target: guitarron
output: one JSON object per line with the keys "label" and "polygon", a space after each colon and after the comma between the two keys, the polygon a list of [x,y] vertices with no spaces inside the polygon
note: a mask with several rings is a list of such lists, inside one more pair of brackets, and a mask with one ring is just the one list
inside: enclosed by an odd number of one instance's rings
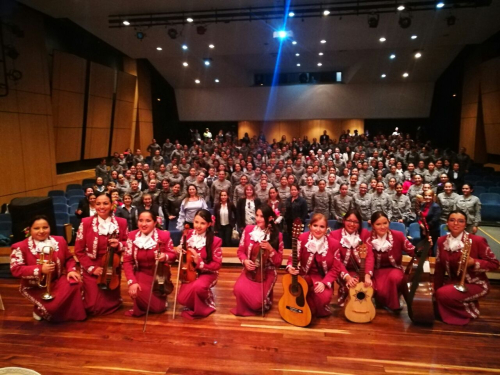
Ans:
{"label": "guitarron", "polygon": [[[304,327],[309,325],[312,319],[312,314],[310,308],[307,303],[306,298],[308,291],[308,284],[301,276],[297,275],[285,274],[282,280],[284,293],[279,302],[279,311],[282,318],[287,322],[295,326]],[[292,235],[292,265],[296,270],[298,265],[297,240],[303,229],[303,225],[299,217],[293,222]]]}

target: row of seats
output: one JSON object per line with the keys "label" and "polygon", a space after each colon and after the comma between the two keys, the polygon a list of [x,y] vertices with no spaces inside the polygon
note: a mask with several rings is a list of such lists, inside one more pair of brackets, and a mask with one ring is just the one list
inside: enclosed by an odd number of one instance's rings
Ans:
{"label": "row of seats", "polygon": [[473,185],[475,189],[476,188],[479,187],[483,187],[488,189],[492,188],[496,188],[500,187],[500,181],[496,182],[496,181],[475,180],[470,178],[471,177],[465,177],[464,180],[465,183],[469,183]]}

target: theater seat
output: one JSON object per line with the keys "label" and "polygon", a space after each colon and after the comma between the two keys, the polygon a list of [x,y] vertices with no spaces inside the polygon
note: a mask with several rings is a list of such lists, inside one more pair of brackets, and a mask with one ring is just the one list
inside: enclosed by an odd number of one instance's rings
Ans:
{"label": "theater seat", "polygon": [[492,193],[484,193],[480,195],[480,200],[482,205],[481,210],[481,219],[484,221],[500,221],[500,194]]}
{"label": "theater seat", "polygon": [[410,240],[414,246],[415,245],[421,240],[421,234],[420,227],[419,223],[415,222],[409,225],[408,232],[408,236],[412,238]]}
{"label": "theater seat", "polygon": [[406,228],[404,224],[403,223],[395,222],[390,222],[389,227],[392,230],[399,231],[405,235],[406,237]]}

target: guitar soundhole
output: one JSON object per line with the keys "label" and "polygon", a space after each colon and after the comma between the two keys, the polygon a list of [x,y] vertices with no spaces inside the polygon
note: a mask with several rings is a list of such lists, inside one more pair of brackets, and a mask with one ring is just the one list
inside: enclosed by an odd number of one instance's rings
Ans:
{"label": "guitar soundhole", "polygon": [[366,297],[365,293],[363,292],[358,292],[356,295],[357,300],[360,300],[361,301],[365,299]]}
{"label": "guitar soundhole", "polygon": [[296,297],[296,304],[299,306],[303,307],[305,304],[305,297],[302,288],[301,284],[293,285],[294,284],[290,285],[289,289],[292,296]]}

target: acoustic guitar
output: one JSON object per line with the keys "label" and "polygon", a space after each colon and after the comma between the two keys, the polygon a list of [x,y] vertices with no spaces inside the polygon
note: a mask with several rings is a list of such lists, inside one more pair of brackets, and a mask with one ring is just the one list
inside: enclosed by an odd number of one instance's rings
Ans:
{"label": "acoustic guitar", "polygon": [[[297,275],[285,274],[282,280],[284,293],[279,302],[279,311],[282,318],[287,322],[295,326],[304,327],[309,325],[312,319],[312,314],[310,308],[307,303],[306,298],[308,291],[308,284],[301,276]],[[300,218],[294,219],[292,230],[292,265],[296,270],[298,266],[297,240],[303,229],[303,225]]]}
{"label": "acoustic guitar", "polygon": [[361,262],[359,268],[355,259],[354,260],[354,255],[351,255],[351,261],[355,269],[359,276],[359,283],[354,287],[349,289],[349,293],[344,312],[347,319],[352,322],[357,323],[367,323],[372,321],[376,315],[376,310],[372,300],[373,294],[374,294],[373,287],[365,287],[364,283],[365,271],[365,262],[367,251],[366,244],[362,243],[358,248],[358,252]]}

